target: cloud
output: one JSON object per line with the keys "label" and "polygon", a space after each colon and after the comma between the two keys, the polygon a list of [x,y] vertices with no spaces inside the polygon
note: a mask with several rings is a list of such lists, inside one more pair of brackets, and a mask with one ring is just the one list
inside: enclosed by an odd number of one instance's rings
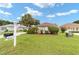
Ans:
{"label": "cloud", "polygon": [[46,17],[51,19],[52,18],[59,16],[65,16],[77,13],[79,12],[79,10],[76,10],[74,9],[67,12],[64,12],[52,14],[48,14]]}
{"label": "cloud", "polygon": [[7,8],[11,8],[12,6],[12,4],[10,3],[0,3],[0,7]]}
{"label": "cloud", "polygon": [[13,15],[11,13],[3,11],[4,10],[0,10],[0,14],[7,15]]}
{"label": "cloud", "polygon": [[15,18],[18,19],[18,20],[22,18],[20,17]]}
{"label": "cloud", "polygon": [[[26,10],[27,8],[27,12],[26,13],[32,14],[34,16],[42,16],[42,12],[41,12],[37,10],[35,10],[29,7],[25,7]],[[23,15],[23,14],[22,13],[22,15]]]}
{"label": "cloud", "polygon": [[54,14],[50,14],[45,17],[49,18],[54,18],[56,16]]}
{"label": "cloud", "polygon": [[71,10],[67,12],[56,13],[57,16],[63,16],[73,14],[79,12],[79,10]]}
{"label": "cloud", "polygon": [[55,6],[55,3],[35,3],[33,4],[41,8],[42,8],[50,6]]}
{"label": "cloud", "polygon": [[64,5],[64,3],[57,4],[55,3],[35,3],[33,4],[41,8],[49,7],[60,6]]}

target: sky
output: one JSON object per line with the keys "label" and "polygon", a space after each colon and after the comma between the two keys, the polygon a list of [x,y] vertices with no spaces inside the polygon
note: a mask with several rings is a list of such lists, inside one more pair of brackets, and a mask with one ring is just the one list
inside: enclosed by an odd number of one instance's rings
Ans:
{"label": "sky", "polygon": [[21,16],[25,15],[23,14],[28,14],[28,13],[32,15],[34,19],[35,18],[37,19],[40,20],[41,23],[47,22],[50,23],[54,23],[58,25],[62,25],[68,23],[70,23],[76,20],[79,20],[79,3],[0,3],[0,19],[2,19],[12,21],[17,21],[17,23],[20,19],[21,21]]}

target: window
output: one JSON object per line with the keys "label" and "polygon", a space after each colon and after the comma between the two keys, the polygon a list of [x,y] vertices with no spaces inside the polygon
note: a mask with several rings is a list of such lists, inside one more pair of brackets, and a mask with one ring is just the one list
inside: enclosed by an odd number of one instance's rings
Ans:
{"label": "window", "polygon": [[76,29],[78,32],[78,27]]}

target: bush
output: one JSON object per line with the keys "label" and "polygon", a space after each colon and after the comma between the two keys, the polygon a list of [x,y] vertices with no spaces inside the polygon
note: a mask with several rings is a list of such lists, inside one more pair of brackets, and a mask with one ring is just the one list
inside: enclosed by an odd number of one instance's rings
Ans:
{"label": "bush", "polygon": [[47,31],[45,31],[45,34],[49,34],[49,32]]}
{"label": "bush", "polygon": [[43,30],[42,29],[40,34],[43,34]]}
{"label": "bush", "polygon": [[64,27],[61,27],[61,31],[63,34],[66,30]]}
{"label": "bush", "polygon": [[17,30],[17,32],[27,32],[27,30],[25,29],[21,30]]}
{"label": "bush", "polygon": [[8,32],[8,29],[7,29],[3,32]]}
{"label": "bush", "polygon": [[25,30],[24,28],[23,32],[27,32],[26,28]]}
{"label": "bush", "polygon": [[27,32],[27,34],[36,34],[38,29],[37,27],[34,27],[30,28]]}
{"label": "bush", "polygon": [[48,27],[50,34],[58,34],[59,28],[54,26],[50,26]]}

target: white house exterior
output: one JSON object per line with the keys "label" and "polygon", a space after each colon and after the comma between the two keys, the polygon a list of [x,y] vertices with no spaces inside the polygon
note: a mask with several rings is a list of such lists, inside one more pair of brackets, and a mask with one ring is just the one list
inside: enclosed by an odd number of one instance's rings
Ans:
{"label": "white house exterior", "polygon": [[7,27],[1,26],[0,27],[0,32],[4,32],[6,28]]}
{"label": "white house exterior", "polygon": [[46,32],[44,31],[49,31],[48,28],[49,27],[38,27],[39,30],[38,31],[39,34],[42,30],[44,34]]}
{"label": "white house exterior", "polygon": [[[10,24],[6,25],[0,26],[0,32],[2,32],[6,30],[6,29],[10,31],[13,31],[14,29],[14,24]],[[17,24],[17,30],[22,30],[27,29],[27,27],[19,24]]]}

